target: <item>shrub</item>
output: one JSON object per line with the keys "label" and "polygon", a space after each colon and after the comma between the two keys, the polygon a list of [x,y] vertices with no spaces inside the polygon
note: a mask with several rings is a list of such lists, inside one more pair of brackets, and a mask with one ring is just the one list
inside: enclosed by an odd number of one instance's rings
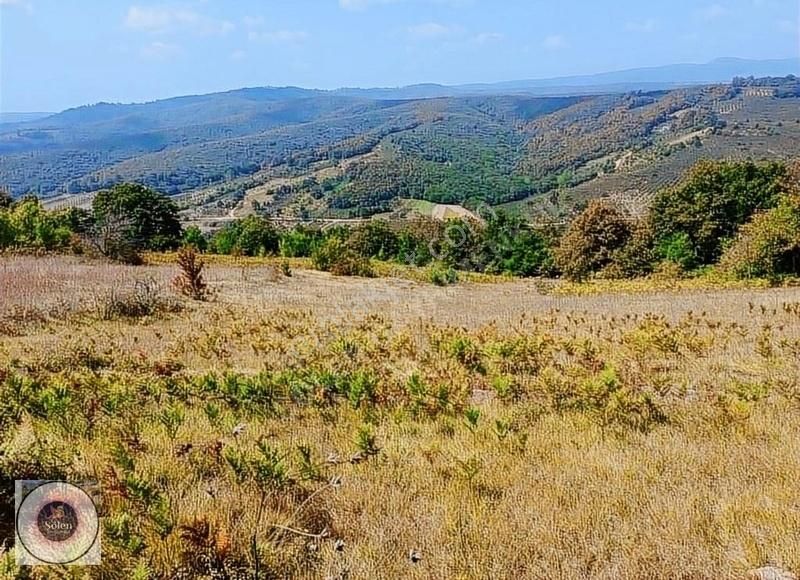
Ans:
{"label": "shrub", "polygon": [[582,280],[611,264],[614,254],[626,245],[631,237],[631,227],[620,211],[602,200],[596,200],[589,203],[588,207],[571,223],[560,243],[555,255],[557,267],[569,278],[575,280]]}
{"label": "shrub", "polygon": [[391,229],[387,222],[379,220],[374,220],[358,226],[351,231],[347,242],[349,247],[364,258],[375,258],[381,260],[391,260],[397,256],[400,245],[397,233]]}
{"label": "shrub", "polygon": [[624,384],[613,366],[606,366],[598,375],[584,382],[580,387],[578,392],[577,407],[587,413],[600,428],[603,436],[612,428],[619,428],[647,432],[655,426],[666,421],[666,417],[649,395]]}
{"label": "shrub", "polygon": [[279,252],[282,257],[289,258],[293,258],[310,257],[324,240],[324,235],[321,231],[309,229],[301,226],[285,232],[281,235],[279,243]]}
{"label": "shrub", "polygon": [[655,242],[655,236],[650,220],[641,220],[634,226],[628,243],[614,253],[611,264],[604,269],[603,274],[605,278],[632,278],[644,276],[652,273],[654,265],[657,261],[657,254],[654,248]]}
{"label": "shrub", "polygon": [[184,246],[192,246],[198,251],[203,252],[207,250],[208,245],[208,241],[199,228],[195,226],[191,226],[185,230],[182,240]]}
{"label": "shrub", "polygon": [[744,226],[736,240],[723,255],[720,265],[721,270],[739,278],[765,277],[772,278],[784,275],[800,275],[800,195],[795,194],[784,197],[776,208],[756,215],[751,222]]}
{"label": "shrub", "polygon": [[338,276],[350,276],[373,277],[374,273],[369,260],[359,255],[338,238],[330,238],[312,254],[312,265],[319,270],[329,272]]}
{"label": "shrub", "polygon": [[427,279],[433,284],[439,286],[445,286],[452,285],[458,282],[458,273],[455,269],[440,262],[430,265],[427,272]]}
{"label": "shrub", "polygon": [[113,320],[119,318],[141,318],[155,315],[161,312],[177,309],[176,305],[165,299],[162,295],[160,286],[153,278],[137,281],[131,291],[114,290],[107,294],[96,299],[96,313],[103,320]]}
{"label": "shrub", "polygon": [[551,273],[554,267],[552,253],[545,238],[540,234],[529,227],[520,216],[513,216],[505,212],[499,211],[490,219],[484,232],[484,245],[483,252],[485,256],[486,270],[492,273],[519,276],[539,276]]}
{"label": "shrub", "polygon": [[277,231],[267,219],[256,216],[249,216],[227,225],[212,238],[211,247],[216,253],[227,255],[264,256],[278,254],[280,238]]}
{"label": "shrub", "polygon": [[682,270],[687,271],[693,269],[697,264],[697,257],[691,239],[687,233],[683,232],[680,232],[671,234],[659,242],[655,251],[656,255],[664,261],[678,265]]}
{"label": "shrub", "polygon": [[173,279],[173,286],[182,294],[194,300],[201,301],[207,300],[209,295],[208,287],[203,275],[204,263],[193,246],[186,246],[179,252],[178,259],[178,263],[180,270],[180,274]]}

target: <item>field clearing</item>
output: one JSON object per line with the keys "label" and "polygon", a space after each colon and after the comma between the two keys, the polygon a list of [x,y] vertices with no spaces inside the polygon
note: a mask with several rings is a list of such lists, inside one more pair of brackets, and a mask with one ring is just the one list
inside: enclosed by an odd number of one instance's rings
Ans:
{"label": "field clearing", "polygon": [[[287,278],[269,263],[220,261],[207,268],[213,299],[200,304],[176,296],[168,287],[175,265],[115,266],[62,257],[0,258],[0,386],[5,420],[0,422],[0,475],[87,477],[101,480],[106,496],[103,578],[215,577],[252,578],[256,565],[264,578],[465,578],[735,579],[764,564],[800,571],[800,489],[796,484],[800,461],[800,288],[745,288],[542,294],[541,282],[508,280],[491,284],[464,283],[444,288],[398,278],[354,279],[297,269]],[[169,308],[138,317],[100,317],[97,310],[112,291],[120,295],[146,279]],[[13,565],[0,559],[0,569],[13,576]],[[40,315],[26,321],[23,313],[34,308]]]}

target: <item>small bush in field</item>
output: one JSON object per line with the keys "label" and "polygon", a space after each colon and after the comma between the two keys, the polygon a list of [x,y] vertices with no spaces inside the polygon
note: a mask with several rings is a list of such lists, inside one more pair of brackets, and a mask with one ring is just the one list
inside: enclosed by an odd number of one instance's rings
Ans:
{"label": "small bush in field", "polygon": [[603,436],[611,429],[616,428],[629,429],[646,433],[656,425],[666,421],[666,417],[649,395],[624,384],[614,367],[606,366],[598,375],[584,382],[581,386],[578,393],[577,407],[586,412],[600,428]]}
{"label": "small bush in field", "polygon": [[455,284],[458,282],[458,272],[453,268],[440,263],[436,263],[429,267],[427,275],[428,278],[431,283],[437,286],[447,286]]}
{"label": "small bush in field", "polygon": [[204,267],[204,263],[193,246],[186,246],[178,253],[178,264],[181,272],[173,280],[173,286],[182,294],[194,300],[201,301],[207,300],[209,295],[209,290],[203,274]]}
{"label": "small bush in field", "polygon": [[317,269],[331,273],[337,276],[350,276],[373,277],[374,273],[369,260],[359,255],[338,238],[330,238],[312,254],[312,264]]}
{"label": "small bush in field", "polygon": [[176,310],[177,305],[166,299],[162,294],[160,285],[153,278],[137,281],[131,291],[114,290],[107,294],[96,299],[95,311],[101,320],[113,320],[119,318],[141,318],[155,315],[161,312]]}

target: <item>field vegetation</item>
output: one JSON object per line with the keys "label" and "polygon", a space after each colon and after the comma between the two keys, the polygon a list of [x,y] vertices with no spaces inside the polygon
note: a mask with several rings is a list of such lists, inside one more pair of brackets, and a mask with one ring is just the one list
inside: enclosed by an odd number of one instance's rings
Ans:
{"label": "field vegetation", "polygon": [[[277,578],[740,578],[761,565],[800,570],[798,493],[794,483],[800,464],[800,294],[796,288],[659,291],[573,295],[543,291],[542,283],[520,279],[491,284],[463,282],[445,287],[395,278],[336,277],[292,264],[290,277],[278,267],[279,259],[213,258],[201,270],[205,293],[200,300],[171,281],[189,270],[185,252],[180,262],[125,267],[80,257],[7,257],[0,260],[0,477],[5,484],[19,478],[95,479],[103,484],[103,565],[98,570],[15,569],[12,551],[0,559],[3,574],[25,578]],[[10,522],[11,496],[1,496],[2,522]],[[11,528],[0,528],[9,549]]]}
{"label": "field vegetation", "polygon": [[[46,210],[37,198],[0,196],[0,460],[0,574],[23,578],[366,578],[653,578],[736,579],[761,566],[800,571],[800,493],[795,483],[800,464],[800,169],[793,164],[704,161],[654,197],[648,211],[636,216],[611,200],[594,200],[562,227],[534,227],[519,215],[482,207],[476,218],[365,221],[352,227],[284,226],[254,214],[211,233],[183,227],[174,201],[143,185],[121,184],[93,196],[92,209]],[[95,570],[17,569],[12,556],[14,479],[96,480],[102,485],[103,565]],[[645,98],[639,115],[666,114]]]}

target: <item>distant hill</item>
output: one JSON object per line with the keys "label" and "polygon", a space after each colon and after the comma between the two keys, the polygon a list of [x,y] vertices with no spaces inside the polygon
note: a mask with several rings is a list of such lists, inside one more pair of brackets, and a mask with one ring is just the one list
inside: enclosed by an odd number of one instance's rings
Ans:
{"label": "distant hill", "polygon": [[[653,189],[672,183],[696,158],[784,158],[800,154],[800,80],[779,75],[797,61],[757,62],[725,59],[704,65],[682,65],[562,79],[453,87],[430,85],[393,89],[320,91],[293,87],[244,89],[137,104],[102,103],[0,127],[0,183],[17,196],[30,191],[46,197],[89,193],[123,181],[139,181],[184,200],[187,207],[210,219],[256,212],[296,216],[348,217],[393,211],[402,198],[473,207],[480,201],[556,218],[591,196],[610,194],[645,199]],[[680,83],[675,79],[688,79],[692,86],[662,88],[663,83]],[[707,84],[717,75],[726,75],[727,82]],[[536,91],[556,93],[571,84],[564,94],[538,95]],[[752,71],[773,76],[749,79]]]}
{"label": "distant hill", "polygon": [[682,64],[643,68],[589,75],[532,80],[524,80],[485,84],[474,84],[451,86],[432,84],[423,84],[397,88],[367,89],[340,89],[336,92],[341,95],[380,99],[415,99],[490,94],[507,94],[522,93],[531,95],[548,96],[563,94],[594,94],[643,90],[651,91],[703,84],[725,83],[738,76],[770,77],[800,74],[800,58],[769,60],[752,60],[733,58],[721,58],[705,64]]}
{"label": "distant hill", "polygon": [[54,113],[34,112],[26,113],[4,112],[0,112],[0,125],[18,123],[28,122],[43,118],[51,115]]}

